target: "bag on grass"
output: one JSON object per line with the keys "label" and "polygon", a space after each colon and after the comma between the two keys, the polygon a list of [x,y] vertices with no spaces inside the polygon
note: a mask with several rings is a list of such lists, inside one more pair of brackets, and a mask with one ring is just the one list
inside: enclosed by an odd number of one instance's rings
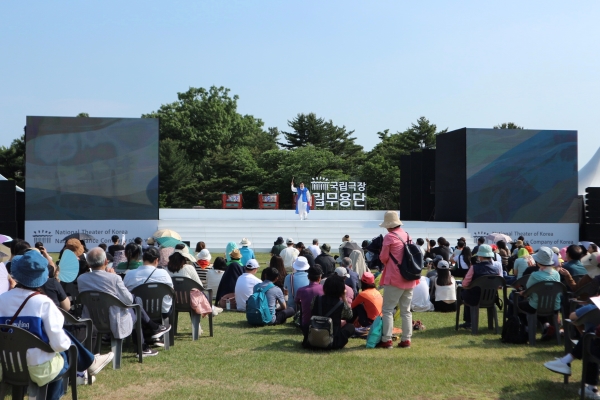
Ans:
{"label": "bag on grass", "polygon": [[408,239],[408,243],[404,242],[400,236],[393,232],[392,233],[401,240],[404,245],[403,256],[402,262],[400,265],[390,251],[390,256],[399,269],[401,276],[408,281],[420,280],[422,270],[424,266],[423,254],[422,253],[420,247],[412,243],[409,237]]}
{"label": "bag on grass", "polygon": [[[230,293],[221,297],[219,301],[219,307],[223,309],[224,310],[233,310],[233,311],[237,310],[237,305],[235,297],[235,293]],[[229,301],[229,307],[226,306]]]}
{"label": "bag on grass", "polygon": [[503,327],[501,337],[501,341],[504,343],[522,344],[527,343],[528,339],[528,334],[525,329],[525,327],[518,316],[513,315],[508,318]]}
{"label": "bag on grass", "polygon": [[212,312],[212,307],[204,293],[199,290],[194,288],[190,293],[190,303],[191,307],[195,313],[200,315],[204,317]]}
{"label": "bag on grass", "polygon": [[260,287],[261,283],[254,286],[253,293],[248,299],[246,305],[246,315],[248,323],[252,325],[260,326],[271,323],[273,316],[270,310],[267,297],[266,296],[266,292],[275,286],[273,283],[269,283],[266,287]]}
{"label": "bag on grass", "polygon": [[[309,330],[307,339],[310,345],[314,347],[326,349],[330,348],[333,342],[333,323],[331,318],[329,318],[331,314],[341,306],[344,303],[340,300],[336,305],[331,308],[329,312],[322,316],[312,316],[310,322]],[[317,297],[319,314],[322,314],[322,296]]]}
{"label": "bag on grass", "polygon": [[383,325],[381,316],[378,316],[373,322],[369,330],[366,341],[366,348],[375,348],[377,344],[381,341],[382,335],[382,331]]}

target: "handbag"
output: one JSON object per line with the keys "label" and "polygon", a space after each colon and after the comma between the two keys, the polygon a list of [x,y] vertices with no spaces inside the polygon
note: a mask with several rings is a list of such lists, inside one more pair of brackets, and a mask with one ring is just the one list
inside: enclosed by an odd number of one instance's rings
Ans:
{"label": "handbag", "polygon": [[192,309],[195,313],[200,315],[204,317],[212,313],[212,307],[204,293],[199,290],[195,288],[190,291],[190,304]]}
{"label": "handbag", "polygon": [[[310,345],[314,347],[326,349],[330,348],[333,343],[333,324],[332,319],[328,317],[344,303],[340,300],[335,306],[330,309],[330,311],[323,316],[312,316],[310,322],[309,330],[307,339]],[[317,297],[319,314],[322,314],[322,296]]]}

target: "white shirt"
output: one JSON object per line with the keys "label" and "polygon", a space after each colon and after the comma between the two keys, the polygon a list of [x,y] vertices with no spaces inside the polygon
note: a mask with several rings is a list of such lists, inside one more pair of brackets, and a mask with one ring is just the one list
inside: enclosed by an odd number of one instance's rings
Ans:
{"label": "white shirt", "polygon": [[206,288],[208,289],[212,289],[213,291],[213,296],[217,294],[216,293],[218,289],[219,284],[225,271],[212,269],[207,269],[206,278],[207,283]]}
{"label": "white shirt", "polygon": [[235,296],[237,308],[238,311],[245,311],[247,299],[253,294],[253,289],[256,284],[263,282],[253,274],[249,273],[243,273],[238,279],[236,283],[235,290]]}
{"label": "white shirt", "polygon": [[318,246],[313,244],[314,245],[309,245],[307,248],[312,254],[314,258],[321,254],[321,250]]}
{"label": "white shirt", "polygon": [[454,277],[451,276],[451,285],[443,286],[439,286],[437,283],[437,277],[433,280],[435,287],[435,301],[456,301],[456,286]]}
{"label": "white shirt", "polygon": [[284,267],[289,268],[291,268],[294,262],[297,258],[299,254],[299,251],[295,248],[293,246],[289,246],[284,249],[280,252],[280,256],[283,258]]}
{"label": "white shirt", "polygon": [[419,284],[413,289],[413,294],[411,306],[411,310],[417,312],[422,312],[429,311],[433,310],[433,305],[430,301],[428,280],[425,276],[421,276]]}
{"label": "white shirt", "polygon": [[[143,265],[135,269],[128,272],[123,280],[124,285],[129,291],[133,291],[137,287],[145,283],[161,283],[166,284],[172,288],[173,288],[172,280],[166,270],[157,268],[150,265]],[[172,298],[168,296],[163,297],[162,310],[163,313],[168,313],[172,305]]]}
{"label": "white shirt", "polygon": [[167,269],[168,274],[172,277],[185,277],[189,278],[193,280],[197,283],[204,288],[204,287],[195,269],[192,265],[188,264],[185,264],[178,272],[174,273]]}

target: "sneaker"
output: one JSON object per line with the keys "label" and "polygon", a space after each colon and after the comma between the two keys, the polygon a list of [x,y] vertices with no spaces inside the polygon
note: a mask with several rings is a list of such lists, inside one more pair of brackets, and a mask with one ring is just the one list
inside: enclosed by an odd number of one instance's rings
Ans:
{"label": "sneaker", "polygon": [[167,325],[159,325],[158,327],[153,333],[151,337],[151,338],[155,339],[159,338],[169,331],[170,331],[171,327],[168,323]]}
{"label": "sneaker", "polygon": [[389,340],[385,342],[380,342],[375,346],[378,348],[392,349],[393,348],[393,344],[392,340]]}
{"label": "sneaker", "polygon": [[147,341],[147,343],[151,346],[160,347],[164,347],[164,335],[162,338],[156,339],[152,341]]}
{"label": "sneaker", "polygon": [[155,356],[159,354],[158,351],[155,350],[150,348],[151,347],[147,347],[142,350],[142,357]]}
{"label": "sneaker", "polygon": [[561,362],[560,360],[556,359],[557,360],[550,361],[545,363],[544,366],[545,367],[550,370],[557,373],[565,375],[571,375],[571,367],[565,363]]}
{"label": "sneaker", "polygon": [[[592,389],[590,386],[586,385],[584,391],[584,397],[588,399],[600,399],[600,394],[598,393],[598,389]],[[578,393],[580,397],[581,395],[581,389],[579,389]]]}
{"label": "sneaker", "polygon": [[459,325],[459,328],[463,329],[470,330],[472,329],[472,325],[470,323],[466,323],[466,322],[464,323]]}
{"label": "sneaker", "polygon": [[398,345],[399,348],[410,348],[411,346],[411,341],[409,340],[405,340],[407,341],[401,341]]}
{"label": "sneaker", "polygon": [[115,355],[111,352],[108,353],[104,355],[98,354],[95,355],[95,358],[93,364],[88,368],[87,373],[88,371],[91,375],[95,375],[99,372],[109,363],[113,360],[114,356]]}
{"label": "sneaker", "polygon": [[[77,373],[77,375],[76,382],[77,386],[84,385],[88,384],[88,377],[87,372],[81,373],[83,374]],[[96,378],[92,374],[92,384],[95,383]]]}
{"label": "sneaker", "polygon": [[213,306],[212,309],[213,316],[217,316],[218,315],[222,312],[223,312],[223,309],[219,307],[215,306]]}

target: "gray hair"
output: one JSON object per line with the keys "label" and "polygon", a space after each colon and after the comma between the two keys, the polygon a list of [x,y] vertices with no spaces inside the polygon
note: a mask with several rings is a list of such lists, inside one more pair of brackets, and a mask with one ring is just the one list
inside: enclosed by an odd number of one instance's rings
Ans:
{"label": "gray hair", "polygon": [[351,268],[352,266],[352,260],[348,257],[344,257],[342,260],[342,266],[346,267],[347,268]]}
{"label": "gray hair", "polygon": [[87,262],[91,269],[92,268],[98,268],[104,266],[106,261],[106,254],[105,252],[102,248],[98,247],[94,248],[87,253]]}

